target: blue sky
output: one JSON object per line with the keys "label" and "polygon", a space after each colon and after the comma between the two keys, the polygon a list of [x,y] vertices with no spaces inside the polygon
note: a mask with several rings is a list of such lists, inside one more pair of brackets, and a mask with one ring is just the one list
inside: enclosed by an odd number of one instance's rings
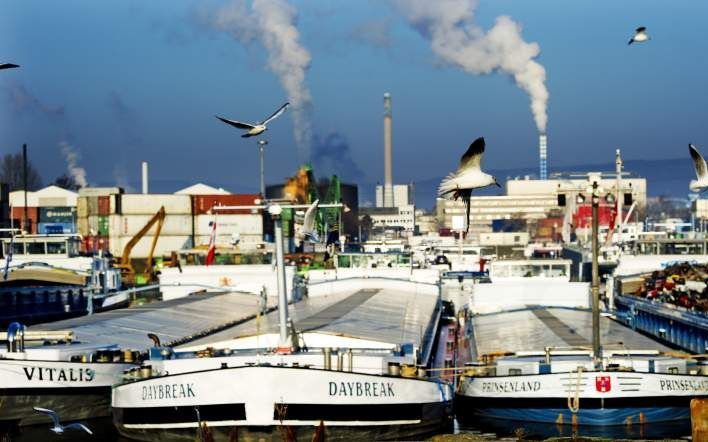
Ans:
{"label": "blue sky", "polygon": [[[264,48],[257,40],[246,44],[201,23],[199,17],[223,7],[223,1],[99,1],[81,0],[54,2],[23,0],[0,5],[0,61],[19,63],[23,68],[0,72],[0,153],[18,150],[22,143],[28,143],[32,160],[47,183],[67,169],[58,144],[67,140],[80,154],[90,184],[137,184],[142,159],[150,162],[152,179],[167,182],[208,182],[236,192],[255,191],[259,185],[255,139],[241,139],[237,131],[215,120],[214,114],[248,121],[266,117],[286,99],[277,77],[268,68]],[[373,183],[382,178],[382,94],[389,90],[393,96],[394,179],[401,183],[443,176],[453,169],[469,142],[480,135],[487,139],[486,169],[518,168],[537,165],[537,134],[526,95],[505,73],[475,76],[440,62],[425,39],[409,26],[398,10],[384,0],[341,1],[293,0],[302,44],[312,57],[305,81],[312,95],[312,128],[317,140],[338,139],[337,152],[349,149],[352,161],[325,162],[317,174],[337,172],[350,181]],[[708,2],[687,1],[481,0],[475,22],[487,30],[499,15],[508,15],[522,26],[525,41],[538,43],[542,51],[537,59],[547,71],[549,164],[554,171],[573,164],[612,162],[615,149],[621,146],[625,159],[653,159],[685,157],[689,140],[708,152],[707,98],[708,39],[703,22],[708,15]],[[268,182],[280,182],[297,168],[299,160],[294,144],[291,115],[287,113],[269,127],[266,172]],[[634,27],[644,25],[653,39],[647,44],[626,46]]]}

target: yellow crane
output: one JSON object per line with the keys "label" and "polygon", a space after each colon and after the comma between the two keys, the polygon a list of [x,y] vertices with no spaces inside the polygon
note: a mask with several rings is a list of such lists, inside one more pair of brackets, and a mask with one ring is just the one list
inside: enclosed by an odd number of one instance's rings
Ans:
{"label": "yellow crane", "polygon": [[113,266],[121,269],[123,281],[128,284],[134,284],[135,280],[135,270],[132,265],[130,259],[131,251],[143,236],[157,223],[156,229],[153,237],[151,246],[148,255],[144,272],[148,280],[153,280],[153,255],[156,245],[159,236],[165,219],[165,210],[163,205],[140,231],[133,236],[123,249],[123,253],[118,263]]}

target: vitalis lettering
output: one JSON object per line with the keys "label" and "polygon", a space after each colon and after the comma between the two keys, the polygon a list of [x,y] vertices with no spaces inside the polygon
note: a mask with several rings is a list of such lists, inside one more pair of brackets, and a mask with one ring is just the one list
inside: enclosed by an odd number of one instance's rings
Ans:
{"label": "vitalis lettering", "polygon": [[194,385],[193,383],[183,384],[172,383],[174,384],[164,384],[144,386],[142,388],[142,400],[173,399],[178,399],[192,397],[196,397],[193,389]]}
{"label": "vitalis lettering", "polygon": [[703,392],[708,392],[708,381],[704,380],[694,380],[682,379],[678,380],[674,379],[663,379],[659,381],[660,383],[660,389],[663,391],[680,391]]}
{"label": "vitalis lettering", "polygon": [[343,396],[366,397],[394,397],[395,393],[393,387],[393,383],[389,382],[329,382],[329,396]]}
{"label": "vitalis lettering", "polygon": [[55,381],[60,382],[92,382],[95,378],[95,371],[89,368],[67,368],[33,367],[22,367],[25,374],[28,380],[33,380],[53,382]]}

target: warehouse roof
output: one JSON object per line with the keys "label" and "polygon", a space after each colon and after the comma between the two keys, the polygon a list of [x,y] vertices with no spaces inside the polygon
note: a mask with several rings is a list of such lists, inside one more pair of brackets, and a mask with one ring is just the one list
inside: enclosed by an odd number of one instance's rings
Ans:
{"label": "warehouse roof", "polygon": [[176,191],[175,194],[200,195],[215,195],[220,194],[225,195],[231,193],[221,188],[215,188],[211,186],[202,183],[198,183],[183,189]]}

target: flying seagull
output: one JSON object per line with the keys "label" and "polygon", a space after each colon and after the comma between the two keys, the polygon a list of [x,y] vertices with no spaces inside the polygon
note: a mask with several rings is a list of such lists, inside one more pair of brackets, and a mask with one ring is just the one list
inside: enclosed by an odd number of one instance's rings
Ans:
{"label": "flying seagull", "polygon": [[215,117],[223,122],[240,129],[246,130],[246,133],[241,136],[245,138],[248,137],[256,136],[267,130],[267,124],[271,121],[280,116],[286,109],[289,105],[289,101],[282,105],[282,106],[263,122],[258,122],[254,124],[240,122],[235,120],[231,120],[217,116]]}
{"label": "flying seagull", "polygon": [[649,37],[646,33],[646,27],[643,26],[636,29],[635,34],[629,41],[628,44],[629,45],[636,42],[637,43],[645,42],[650,39],[649,38]]}
{"label": "flying seagull", "polygon": [[296,242],[298,247],[306,240],[315,243],[320,241],[315,226],[315,221],[318,208],[319,200],[315,200],[310,206],[305,213],[302,227],[296,235]]}
{"label": "flying seagull", "polygon": [[700,153],[694,145],[689,143],[689,151],[694,163],[694,166],[697,178],[696,180],[690,180],[689,189],[695,192],[703,190],[708,187],[708,169],[706,165],[706,162]]}
{"label": "flying seagull", "polygon": [[53,410],[37,407],[33,407],[34,411],[45,413],[49,415],[54,423],[54,427],[50,428],[50,430],[57,434],[62,434],[65,430],[72,429],[82,430],[89,434],[94,434],[91,430],[83,424],[79,423],[74,423],[63,425],[60,423],[58,415]]}
{"label": "flying seagull", "polygon": [[469,228],[470,204],[470,198],[473,189],[481,188],[492,185],[496,185],[501,188],[495,177],[481,171],[481,161],[485,148],[485,141],[483,137],[478,137],[470,146],[460,160],[460,164],[456,172],[448,175],[441,183],[438,190],[438,196],[445,198],[462,199],[465,205],[467,218],[466,233]]}
{"label": "flying seagull", "polygon": [[20,66],[15,64],[9,63],[0,63],[0,70],[4,69],[17,68]]}

